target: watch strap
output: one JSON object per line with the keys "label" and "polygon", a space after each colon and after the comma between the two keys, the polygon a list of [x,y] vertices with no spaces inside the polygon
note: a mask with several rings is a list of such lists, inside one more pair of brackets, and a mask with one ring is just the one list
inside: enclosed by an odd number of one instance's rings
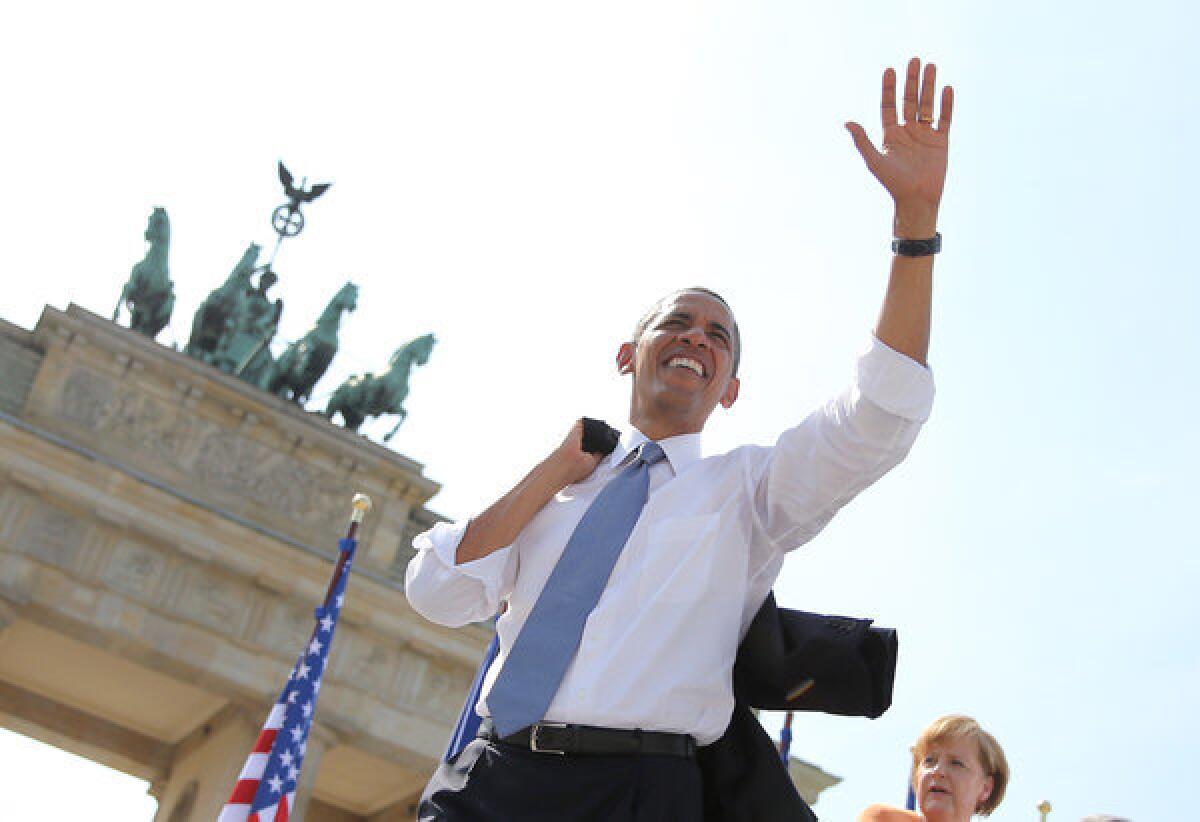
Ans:
{"label": "watch strap", "polygon": [[942,236],[939,232],[931,238],[925,239],[893,239],[891,246],[892,252],[901,256],[912,257],[930,256],[940,252],[942,245]]}

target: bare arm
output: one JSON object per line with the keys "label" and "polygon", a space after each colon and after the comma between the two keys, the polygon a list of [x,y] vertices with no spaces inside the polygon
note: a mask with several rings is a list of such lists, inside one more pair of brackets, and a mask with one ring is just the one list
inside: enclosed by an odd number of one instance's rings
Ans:
{"label": "bare arm", "polygon": [[[947,86],[942,90],[940,118],[934,123],[936,67],[927,63],[922,76],[920,61],[915,57],[908,63],[903,100],[904,124],[898,121],[896,99],[896,72],[890,68],[884,71],[881,107],[884,151],[877,150],[859,123],[846,124],[868,168],[891,195],[895,204],[894,235],[901,239],[928,239],[936,233],[938,212],[946,175],[948,135],[953,109],[953,89]],[[924,365],[927,359],[930,329],[933,257],[906,257],[894,256],[889,281],[875,333],[881,341]]]}
{"label": "bare arm", "polygon": [[564,487],[584,479],[592,473],[603,457],[582,451],[582,420],[575,423],[561,445],[531,471],[512,489],[482,513],[471,521],[457,548],[455,562],[459,564],[483,558],[511,544],[537,513]]}

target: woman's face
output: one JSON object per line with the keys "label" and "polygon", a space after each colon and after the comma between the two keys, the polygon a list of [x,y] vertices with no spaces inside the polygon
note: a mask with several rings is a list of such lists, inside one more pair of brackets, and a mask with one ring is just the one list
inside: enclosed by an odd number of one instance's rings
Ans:
{"label": "woman's face", "polygon": [[987,799],[993,787],[993,779],[986,774],[980,761],[978,745],[973,738],[963,737],[937,742],[930,746],[917,766],[914,776],[915,787],[921,812],[929,822],[956,822],[969,819],[979,804]]}

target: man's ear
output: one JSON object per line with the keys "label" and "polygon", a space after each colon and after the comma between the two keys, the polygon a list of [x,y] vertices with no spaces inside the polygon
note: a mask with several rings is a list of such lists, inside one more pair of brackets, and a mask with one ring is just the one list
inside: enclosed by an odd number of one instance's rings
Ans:
{"label": "man's ear", "polygon": [[617,369],[620,374],[631,374],[633,371],[633,365],[635,349],[632,343],[626,342],[619,347],[616,358]]}
{"label": "man's ear", "polygon": [[728,409],[734,404],[739,394],[740,382],[737,377],[731,377],[721,397],[720,402],[722,407]]}

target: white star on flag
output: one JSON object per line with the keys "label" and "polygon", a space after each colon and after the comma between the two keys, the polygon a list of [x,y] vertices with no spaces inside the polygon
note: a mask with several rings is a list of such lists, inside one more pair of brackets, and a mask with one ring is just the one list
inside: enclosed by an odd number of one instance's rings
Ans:
{"label": "white star on flag", "polygon": [[311,700],[302,706],[302,710],[306,718],[312,715],[313,710],[313,706]]}
{"label": "white star on flag", "polygon": [[293,741],[298,742],[304,737],[305,733],[304,728],[298,725],[291,729],[291,733],[293,738]]}
{"label": "white star on flag", "polygon": [[281,792],[283,785],[283,781],[277,774],[268,781],[273,792],[277,793]]}
{"label": "white star on flag", "polygon": [[343,606],[344,600],[344,594],[339,594],[336,599],[336,605],[339,609]]}
{"label": "white star on flag", "polygon": [[328,633],[335,623],[335,622],[330,616],[326,615],[321,621],[322,631]]}
{"label": "white star on flag", "polygon": [[312,655],[318,654],[323,646],[320,641],[315,638],[311,642],[309,646],[309,654]]}
{"label": "white star on flag", "polygon": [[297,671],[296,676],[301,679],[307,679],[311,668],[305,663],[301,663]]}

